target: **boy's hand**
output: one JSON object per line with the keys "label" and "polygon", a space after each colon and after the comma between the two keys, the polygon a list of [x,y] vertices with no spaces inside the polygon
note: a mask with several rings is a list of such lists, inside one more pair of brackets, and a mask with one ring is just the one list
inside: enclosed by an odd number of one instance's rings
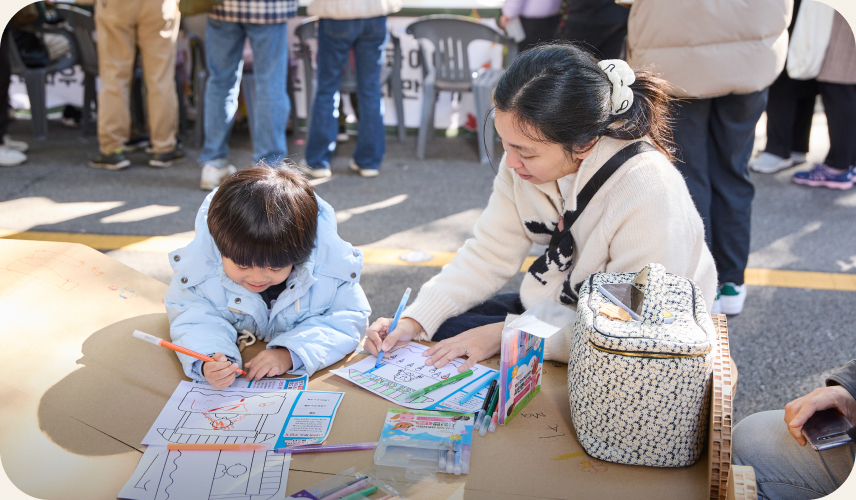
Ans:
{"label": "boy's hand", "polygon": [[268,349],[260,353],[253,359],[246,363],[245,366],[249,370],[246,376],[247,380],[259,380],[266,377],[274,377],[285,373],[292,368],[293,364],[292,358],[289,350],[285,348],[276,348],[272,349]]}
{"label": "boy's hand", "polygon": [[236,371],[239,367],[237,363],[230,362],[223,353],[217,352],[213,357],[217,362],[207,362],[203,363],[202,372],[207,382],[216,389],[222,389],[231,385],[236,376]]}
{"label": "boy's hand", "polygon": [[380,350],[387,351],[399,343],[406,343],[418,334],[422,330],[422,326],[417,322],[411,318],[401,318],[392,333],[388,332],[390,326],[393,321],[389,318],[378,318],[366,331],[367,340],[364,344],[364,349],[373,355],[377,355]]}

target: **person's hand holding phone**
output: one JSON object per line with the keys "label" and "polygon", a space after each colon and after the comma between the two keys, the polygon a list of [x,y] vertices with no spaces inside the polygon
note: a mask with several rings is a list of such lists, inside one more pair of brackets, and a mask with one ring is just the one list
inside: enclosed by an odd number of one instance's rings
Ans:
{"label": "person's hand holding phone", "polygon": [[832,408],[838,409],[852,425],[856,420],[856,400],[844,387],[836,385],[817,389],[806,395],[789,402],[785,407],[785,421],[791,434],[802,447],[806,444],[806,440],[802,433],[803,427],[808,419],[816,412]]}

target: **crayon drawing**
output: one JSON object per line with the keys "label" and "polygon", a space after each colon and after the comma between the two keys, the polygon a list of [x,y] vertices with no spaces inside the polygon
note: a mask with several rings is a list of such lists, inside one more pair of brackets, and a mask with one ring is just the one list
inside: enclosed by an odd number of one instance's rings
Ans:
{"label": "crayon drawing", "polygon": [[196,451],[192,452],[168,451],[164,446],[150,446],[143,455],[134,473],[119,493],[118,498],[137,500],[221,500],[271,500],[284,499],[288,473],[289,456],[275,453],[271,450],[241,451]]}
{"label": "crayon drawing", "polygon": [[70,267],[80,267],[86,262],[76,260],[59,253],[47,251],[35,251],[32,256],[22,258],[7,265],[6,270],[31,276],[67,292],[77,287],[78,283],[64,276],[64,272]]}

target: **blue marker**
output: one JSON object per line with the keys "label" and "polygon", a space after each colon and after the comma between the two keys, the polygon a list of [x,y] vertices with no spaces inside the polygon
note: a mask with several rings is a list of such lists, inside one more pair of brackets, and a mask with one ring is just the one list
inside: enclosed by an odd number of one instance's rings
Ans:
{"label": "blue marker", "polygon": [[[407,288],[404,294],[388,331],[389,334],[396,328],[397,324],[409,298],[411,292],[411,288]],[[382,360],[384,356],[385,352],[381,349],[378,354],[375,366],[375,369],[379,368],[382,364]]]}
{"label": "blue marker", "polygon": [[459,404],[463,404],[467,401],[474,395],[489,385],[492,381],[498,377],[499,373],[498,371],[491,374],[480,383],[478,384],[476,388],[469,392],[465,394],[463,398],[459,402]]}

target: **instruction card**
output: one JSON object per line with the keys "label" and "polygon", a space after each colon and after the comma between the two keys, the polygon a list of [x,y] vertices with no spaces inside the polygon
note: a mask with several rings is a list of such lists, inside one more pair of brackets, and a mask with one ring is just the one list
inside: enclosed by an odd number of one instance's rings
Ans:
{"label": "instruction card", "polygon": [[474,413],[482,406],[487,389],[482,390],[463,404],[458,403],[468,391],[478,386],[477,382],[497,371],[478,364],[473,366],[473,375],[457,382],[428,393],[408,404],[409,394],[458,374],[458,369],[465,361],[460,358],[455,358],[441,368],[425,365],[426,358],[421,354],[429,348],[413,342],[404,345],[396,346],[387,352],[384,364],[379,368],[368,373],[375,365],[377,357],[369,356],[352,365],[331,372],[355,384],[403,407],[414,409],[435,410],[449,410],[466,413]]}
{"label": "instruction card", "polygon": [[168,451],[165,446],[149,446],[145,452],[131,477],[119,493],[117,498],[135,500],[215,500],[232,499],[277,500],[284,499],[285,495],[291,454],[277,454],[273,450],[239,451]]}
{"label": "instruction card", "polygon": [[147,445],[165,445],[169,443],[250,443],[263,444],[278,448],[297,445],[320,443],[327,437],[344,393],[334,392],[275,390],[247,388],[227,388],[219,390],[205,385],[181,381],[141,443]]}

